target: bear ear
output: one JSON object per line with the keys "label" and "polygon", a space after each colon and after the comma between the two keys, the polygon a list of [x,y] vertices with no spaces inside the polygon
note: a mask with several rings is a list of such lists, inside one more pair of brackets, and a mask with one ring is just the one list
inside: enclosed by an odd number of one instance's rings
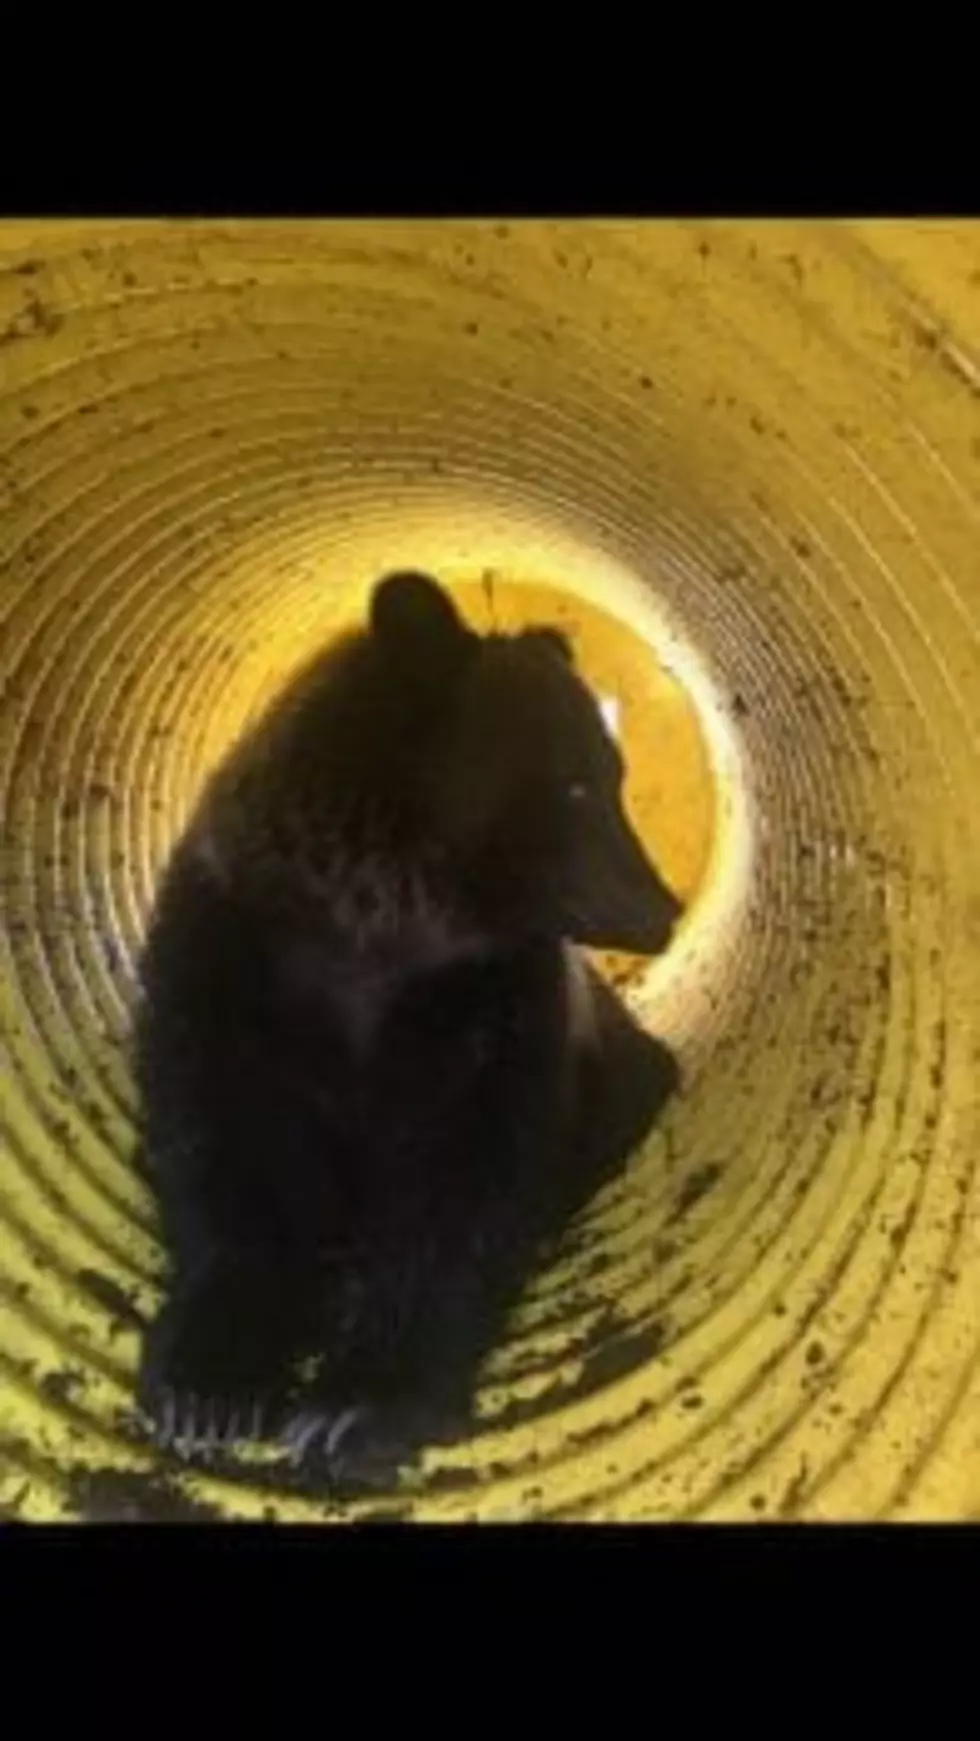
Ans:
{"label": "bear ear", "polygon": [[562,630],[552,625],[541,625],[527,631],[529,637],[545,646],[562,657],[567,664],[574,665],[574,652],[571,642]]}
{"label": "bear ear", "polygon": [[471,636],[449,596],[434,579],[420,572],[406,571],[389,574],[377,583],[371,597],[369,620],[372,634],[389,657],[405,670],[427,671],[431,676],[447,671],[457,662],[468,646]]}

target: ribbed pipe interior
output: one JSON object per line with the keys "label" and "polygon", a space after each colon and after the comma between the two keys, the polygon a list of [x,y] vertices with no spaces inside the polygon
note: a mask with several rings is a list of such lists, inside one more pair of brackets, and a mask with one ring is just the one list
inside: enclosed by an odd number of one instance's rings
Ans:
{"label": "ribbed pipe interior", "polygon": [[[0,224],[0,1506],[9,1516],[498,1519],[962,1518],[980,1515],[980,1194],[980,572],[980,226],[974,223],[494,222],[201,223]],[[317,642],[359,613],[373,578],[394,564],[426,567],[476,594],[488,570],[505,584],[561,589],[587,655],[590,606],[648,644],[629,696],[628,742],[647,801],[651,843],[690,867],[693,911],[677,947],[629,990],[637,1008],[682,1054],[687,1088],[658,1130],[535,1288],[485,1376],[479,1434],[428,1457],[413,1486],[355,1506],[298,1490],[266,1463],[224,1475],[187,1471],[148,1453],[132,1414],[139,1320],[153,1305],[161,1269],[152,1205],[132,1168],[134,1100],[125,1047],[136,954],[160,866],[212,763]],[[681,780],[668,693],[695,710],[708,776]]]}

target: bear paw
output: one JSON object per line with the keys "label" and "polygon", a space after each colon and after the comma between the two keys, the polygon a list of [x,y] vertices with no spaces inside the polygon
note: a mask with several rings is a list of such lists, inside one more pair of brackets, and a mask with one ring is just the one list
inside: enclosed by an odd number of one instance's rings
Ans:
{"label": "bear paw", "polygon": [[260,1398],[236,1399],[177,1390],[169,1385],[161,1385],[153,1397],[146,1399],[143,1406],[151,1424],[151,1437],[157,1448],[170,1450],[183,1459],[199,1458],[207,1460],[244,1444],[261,1440],[265,1434],[267,1407]]}

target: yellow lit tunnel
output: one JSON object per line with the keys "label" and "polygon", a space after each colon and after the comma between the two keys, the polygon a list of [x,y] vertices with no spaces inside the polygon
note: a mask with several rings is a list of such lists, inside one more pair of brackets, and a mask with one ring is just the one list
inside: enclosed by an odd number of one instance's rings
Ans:
{"label": "yellow lit tunnel", "polygon": [[[741,1519],[963,1518],[980,1516],[980,564],[980,225],[532,222],[0,224],[0,1509],[17,1518]],[[131,1400],[140,1320],[154,1304],[161,1268],[151,1205],[131,1166],[134,1103],[125,1052],[134,963],[156,875],[210,765],[317,642],[360,611],[372,579],[391,564],[431,567],[483,622],[559,614],[620,721],[638,826],[691,905],[675,948],[652,968],[607,964],[685,1063],[686,1092],[533,1290],[484,1376],[478,1432],[427,1457],[410,1485],[353,1506],[300,1490],[267,1458],[226,1473],[192,1471],[147,1452]]]}

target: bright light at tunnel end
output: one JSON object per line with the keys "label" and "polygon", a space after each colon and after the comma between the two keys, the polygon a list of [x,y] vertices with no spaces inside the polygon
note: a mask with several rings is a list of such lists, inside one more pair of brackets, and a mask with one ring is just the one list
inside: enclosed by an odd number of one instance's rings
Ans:
{"label": "bright light at tunnel end", "polygon": [[715,793],[715,830],[709,862],[701,886],[668,951],[652,963],[625,996],[637,1015],[677,1046],[681,1054],[696,1035],[738,952],[751,889],[755,838],[750,778],[743,744],[721,690],[699,652],[675,617],[667,612],[653,588],[635,575],[612,576],[607,565],[599,602],[613,615],[618,615],[648,645],[660,665],[677,680],[693,702],[704,737]]}

